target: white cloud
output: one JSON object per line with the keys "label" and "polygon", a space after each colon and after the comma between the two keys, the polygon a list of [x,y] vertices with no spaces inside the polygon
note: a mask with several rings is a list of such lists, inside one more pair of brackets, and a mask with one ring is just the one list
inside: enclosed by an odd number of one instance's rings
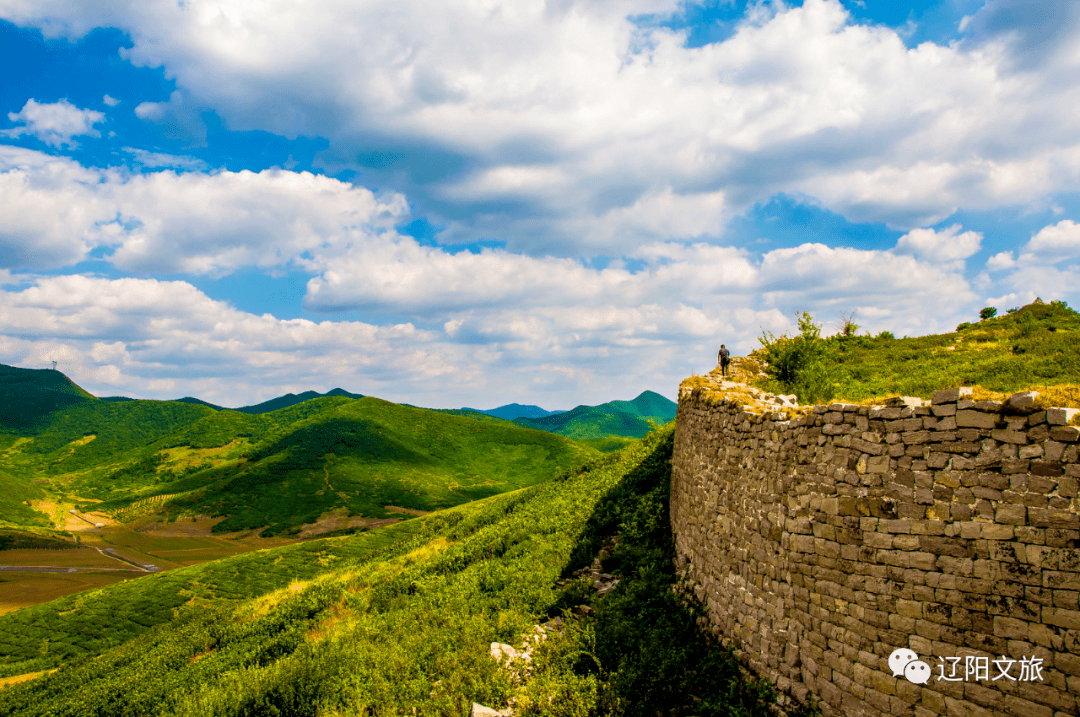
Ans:
{"label": "white cloud", "polygon": [[133,110],[137,117],[160,126],[164,135],[169,138],[183,140],[188,147],[200,147],[206,145],[207,128],[201,116],[200,109],[189,102],[185,103],[181,91],[172,91],[168,102],[142,102]]}
{"label": "white cloud", "polygon": [[113,107],[120,104],[121,100],[114,98],[107,94],[103,95],[103,101],[108,107]]}
{"label": "white cloud", "polygon": [[[257,172],[177,173],[169,171],[135,174],[116,169],[86,169],[72,160],[13,147],[0,146],[0,267],[41,269],[70,265],[82,260],[96,247],[114,248],[108,259],[116,266],[127,271],[221,275],[243,266],[278,268],[291,264],[310,265],[314,251],[326,260],[384,229],[409,213],[403,196],[394,194],[377,197],[371,191],[323,176],[274,169]],[[136,153],[137,158],[161,163],[163,156]]]}
{"label": "white cloud", "polygon": [[1042,227],[1019,251],[1019,256],[1014,259],[1013,252],[1003,252],[991,257],[987,265],[990,270],[1012,270],[1000,280],[1000,286],[1011,288],[1013,292],[990,300],[993,305],[1000,307],[1017,303],[1028,303],[1037,296],[1045,300],[1064,300],[1077,301],[1080,284],[1080,266],[1057,266],[1062,263],[1080,257],[1080,225],[1070,220],[1063,220],[1055,224]]}
{"label": "white cloud", "polygon": [[72,148],[78,145],[72,138],[76,136],[90,136],[99,137],[100,133],[92,125],[105,121],[105,115],[97,111],[79,108],[64,99],[54,103],[38,103],[31,97],[18,113],[8,112],[8,118],[13,122],[22,123],[22,126],[0,131],[0,136],[17,137],[30,135],[53,147],[67,146]]}
{"label": "white cloud", "polygon": [[[135,66],[163,66],[178,88],[167,102],[140,104],[136,112],[192,143],[204,141],[200,111],[214,109],[232,129],[329,138],[322,160],[331,169],[357,167],[357,155],[380,154],[368,174],[406,193],[423,214],[449,228],[441,240],[505,239],[512,251],[574,255],[582,250],[612,254],[658,240],[718,236],[726,219],[779,192],[801,193],[856,221],[883,221],[906,230],[936,224],[957,210],[1030,203],[1080,183],[1080,130],[1070,109],[1080,104],[1080,59],[1063,50],[1041,55],[1037,67],[1016,64],[1022,48],[994,28],[1016,13],[1015,4],[995,2],[973,17],[969,39],[948,47],[928,43],[909,49],[893,29],[855,24],[836,0],[808,0],[800,6],[760,5],[724,43],[685,48],[683,34],[660,28],[641,30],[626,19],[634,14],[675,12],[677,2],[584,3],[452,2],[436,4],[410,0],[334,0],[302,7],[284,0],[245,4],[198,0],[177,4],[0,0],[0,16],[54,35],[78,37],[97,25],[121,27],[135,43],[125,55]],[[1071,21],[1050,27],[1057,48],[1076,47],[1077,28]]]}
{"label": "white cloud", "polygon": [[142,167],[151,169],[162,168],[169,168],[182,169],[186,171],[204,172],[211,169],[205,162],[195,157],[184,155],[173,155],[162,153],[157,153],[130,147],[123,147],[122,150],[132,156],[135,163]]}
{"label": "white cloud", "polygon": [[1016,262],[1012,252],[1001,252],[990,257],[987,262],[987,268],[991,270],[998,271],[1015,267]]}
{"label": "white cloud", "polygon": [[352,321],[279,320],[270,315],[254,316],[212,299],[185,282],[75,276],[19,278],[24,288],[0,293],[0,362],[33,366],[59,347],[69,352],[74,377],[100,393],[127,391],[157,399],[191,394],[226,405],[241,405],[285,392],[336,386],[420,405],[491,405],[524,400],[550,406],[632,397],[647,387],[672,395],[679,379],[709,368],[720,340],[740,353],[755,348],[761,330],[789,330],[795,310],[808,310],[829,327],[840,314],[854,309],[866,330],[913,334],[946,329],[971,313],[975,296],[959,273],[935,263],[885,252],[808,245],[769,252],[758,262],[735,248],[671,243],[649,245],[637,258],[641,269],[592,269],[574,260],[526,257],[499,251],[453,254],[387,233],[355,248],[309,284],[309,307],[362,308],[393,317],[419,316],[430,330],[398,317],[383,327]]}
{"label": "white cloud", "polygon": [[961,225],[955,224],[945,230],[938,232],[931,228],[913,230],[899,238],[896,247],[897,252],[913,254],[923,259],[940,262],[951,262],[966,259],[979,251],[983,234],[973,231],[961,232]]}
{"label": "white cloud", "polygon": [[1054,263],[1068,259],[1080,257],[1080,225],[1070,220],[1064,220],[1056,224],[1044,227],[1022,248],[1019,262],[1024,263]]}
{"label": "white cloud", "polygon": [[0,145],[0,265],[12,269],[42,269],[69,265],[82,259],[97,244],[99,227],[115,218],[115,207],[101,196],[102,172],[86,169],[73,161],[15,147]]}

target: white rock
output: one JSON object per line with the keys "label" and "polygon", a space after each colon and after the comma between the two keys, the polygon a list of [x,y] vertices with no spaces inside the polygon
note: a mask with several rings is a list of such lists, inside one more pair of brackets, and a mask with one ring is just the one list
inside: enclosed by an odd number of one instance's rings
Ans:
{"label": "white rock", "polygon": [[507,665],[518,658],[518,653],[512,646],[505,644],[492,642],[490,645],[490,651],[491,657],[501,664]]}

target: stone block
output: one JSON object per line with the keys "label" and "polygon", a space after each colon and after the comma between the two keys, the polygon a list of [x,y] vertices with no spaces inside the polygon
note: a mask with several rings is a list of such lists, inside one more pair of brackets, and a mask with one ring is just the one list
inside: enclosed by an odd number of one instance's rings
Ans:
{"label": "stone block", "polygon": [[1047,423],[1060,426],[1068,424],[1076,415],[1080,414],[1080,409],[1072,408],[1049,408],[1046,413]]}
{"label": "stone block", "polygon": [[1028,414],[1036,412],[1035,402],[1039,392],[1033,391],[1027,391],[1012,394],[1006,400],[1004,404],[1005,410],[1012,413],[1018,413]]}
{"label": "stone block", "polygon": [[936,391],[932,393],[931,403],[935,405],[944,404],[955,402],[962,398],[969,398],[972,394],[972,389],[969,387],[959,387]]}
{"label": "stone block", "polygon": [[994,429],[991,434],[992,438],[1000,442],[1021,445],[1025,445],[1029,442],[1026,432],[1009,429]]}
{"label": "stone block", "polygon": [[956,417],[956,422],[958,427],[966,427],[992,429],[996,426],[997,415],[976,410],[969,409],[967,410],[958,410]]}
{"label": "stone block", "polygon": [[1031,462],[1030,471],[1033,475],[1053,477],[1064,475],[1064,470],[1060,463],[1042,460],[1036,460]]}
{"label": "stone block", "polygon": [[1074,443],[1080,441],[1080,428],[1073,426],[1055,425],[1050,429],[1049,436],[1052,440],[1068,443]]}
{"label": "stone block", "polygon": [[1058,608],[1042,607],[1042,623],[1059,627],[1071,630],[1080,630],[1080,611]]}

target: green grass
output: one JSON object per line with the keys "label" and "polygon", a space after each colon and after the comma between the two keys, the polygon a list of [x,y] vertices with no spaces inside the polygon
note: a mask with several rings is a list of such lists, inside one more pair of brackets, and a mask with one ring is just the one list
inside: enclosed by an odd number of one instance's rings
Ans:
{"label": "green grass", "polygon": [[[104,612],[66,626],[67,644],[86,643],[84,657],[69,660],[54,673],[0,691],[0,715],[400,715],[465,715],[473,701],[501,708],[515,697],[518,715],[644,715],[649,714],[766,715],[773,694],[766,684],[742,680],[733,655],[711,644],[695,625],[698,613],[675,598],[668,502],[673,425],[629,447],[542,484],[457,507],[407,523],[414,532],[370,555],[327,566],[307,583],[253,598],[176,608],[174,618],[111,647],[113,624]],[[571,619],[565,635],[550,637],[536,653],[534,674],[519,686],[487,656],[490,641],[518,644],[535,623],[583,601],[592,603],[597,616]],[[555,583],[591,561],[597,546],[617,534],[621,539],[612,560],[624,578],[617,590],[598,598],[579,580],[560,588]],[[167,574],[99,590],[95,604],[126,610],[132,603],[160,605]],[[335,555],[357,537],[324,542]],[[24,610],[0,619],[1,635]],[[42,657],[29,657],[17,664],[40,669]],[[141,595],[119,592],[143,583]],[[249,555],[232,559],[237,566],[255,558]],[[63,611],[40,605],[40,614]],[[268,550],[263,561],[282,552]]]}
{"label": "green grass", "polygon": [[[857,401],[887,395],[905,395],[929,398],[933,391],[952,386],[981,386],[995,392],[1010,393],[1026,389],[1080,384],[1080,315],[1063,304],[1031,304],[1015,313],[974,323],[953,333],[898,339],[886,337],[831,337],[824,341],[826,353],[823,364],[831,388],[824,397]],[[788,387],[774,381],[762,381],[758,384],[770,391],[788,393]]]}

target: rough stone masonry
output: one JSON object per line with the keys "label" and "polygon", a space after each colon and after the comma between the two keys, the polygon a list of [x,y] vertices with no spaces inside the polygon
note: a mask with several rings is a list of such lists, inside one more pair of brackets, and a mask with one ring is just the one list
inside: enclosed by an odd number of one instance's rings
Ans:
{"label": "rough stone masonry", "polygon": [[[811,690],[827,715],[1009,715],[1051,717],[1080,714],[1080,528],[1078,427],[1068,425],[1073,409],[1036,410],[1032,394],[1016,394],[1005,403],[970,400],[970,389],[939,390],[929,402],[896,398],[875,407],[840,404],[784,411],[752,399],[743,387],[682,389],[679,401],[673,467],[671,514],[679,564],[706,607],[713,630],[738,649],[748,665],[800,700]],[[897,648],[908,648],[933,669],[928,683],[917,684],[891,670],[888,658]],[[1023,676],[1018,668],[1023,658],[1031,669]]]}

